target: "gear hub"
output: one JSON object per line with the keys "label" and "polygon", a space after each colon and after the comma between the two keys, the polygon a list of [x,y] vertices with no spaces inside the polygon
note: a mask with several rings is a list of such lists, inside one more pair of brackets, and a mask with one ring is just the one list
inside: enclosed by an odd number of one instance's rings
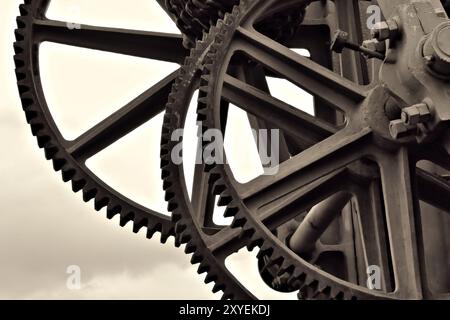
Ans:
{"label": "gear hub", "polygon": [[427,60],[429,66],[431,70],[440,75],[448,77],[450,76],[450,22],[447,21],[437,26],[428,39],[425,43],[423,52],[424,56]]}

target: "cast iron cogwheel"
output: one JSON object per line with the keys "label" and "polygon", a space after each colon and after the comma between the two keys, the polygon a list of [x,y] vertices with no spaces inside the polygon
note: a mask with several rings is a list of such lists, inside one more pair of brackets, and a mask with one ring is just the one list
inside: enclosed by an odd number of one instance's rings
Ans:
{"label": "cast iron cogwheel", "polygon": [[[266,0],[248,1],[242,0],[236,13],[226,18],[208,52],[200,86],[198,114],[202,124],[202,130],[223,128],[220,110],[219,89],[228,85],[239,89],[246,85],[226,77],[230,48],[236,49],[231,43],[236,33],[240,33],[237,52],[244,52],[267,67],[289,75],[293,80],[293,72],[310,85],[307,88],[323,99],[327,99],[348,116],[343,128],[289,161],[275,177],[261,177],[239,188],[229,168],[222,164],[215,164],[205,167],[210,175],[216,179],[214,192],[222,198],[222,203],[228,203],[227,213],[234,216],[233,226],[240,229],[242,236],[250,238],[248,249],[260,247],[260,254],[270,257],[273,263],[278,265],[280,272],[290,274],[290,281],[300,287],[302,295],[315,298],[318,294],[328,298],[363,299],[416,299],[420,297],[429,298],[449,298],[445,294],[433,296],[422,287],[420,266],[415,251],[416,242],[414,208],[412,195],[415,182],[410,165],[426,158],[426,146],[402,144],[393,145],[387,141],[392,138],[389,133],[389,119],[379,118],[378,112],[383,106],[382,102],[388,97],[381,86],[373,88],[357,86],[344,79],[337,79],[335,74],[313,66],[308,59],[294,58],[280,45],[246,27],[247,20],[256,21],[251,12],[258,12],[259,4],[268,5]],[[273,234],[259,217],[264,216],[267,221],[271,221],[271,228],[278,212],[276,208],[285,200],[285,206],[295,211],[312,202],[311,197],[316,197],[319,202],[326,198],[316,194],[328,190],[331,180],[335,185],[346,180],[347,172],[342,176],[348,165],[368,156],[379,165],[389,228],[396,290],[387,293],[367,289],[339,279],[310,264],[293,252]],[[246,87],[241,93],[245,102],[253,95],[254,101],[262,101],[261,94]],[[340,103],[336,94],[327,96],[326,87],[332,87],[346,102]],[[268,54],[277,52],[276,58],[271,60]],[[263,215],[260,211],[265,205],[268,209]],[[320,83],[311,82],[317,78],[321,79]],[[280,112],[286,112],[285,108],[278,107]],[[258,198],[256,194],[259,189],[262,195]],[[208,147],[210,142],[204,142],[204,147]],[[379,143],[381,137],[385,145]],[[258,114],[263,117],[261,109]],[[299,183],[292,184],[293,179]],[[299,194],[294,199],[293,194]],[[265,201],[264,195],[269,196]]]}
{"label": "cast iron cogwheel", "polygon": [[[20,7],[20,14],[17,18],[16,40],[14,44],[16,73],[22,106],[33,134],[37,139],[39,147],[44,149],[46,158],[52,160],[54,169],[61,172],[64,183],[71,181],[73,192],[82,191],[84,201],[94,200],[95,210],[107,209],[107,218],[111,219],[118,214],[120,215],[120,225],[125,226],[128,222],[133,221],[133,231],[137,232],[143,227],[147,228],[147,238],[151,238],[158,231],[161,235],[161,242],[165,243],[169,236],[174,236],[174,227],[170,217],[146,208],[127,198],[103,182],[86,167],[85,160],[96,152],[96,147],[104,148],[163,110],[174,79],[176,72],[164,79],[138,98],[110,117],[93,131],[88,132],[72,142],[64,140],[47,107],[39,76],[38,50],[40,42],[46,40],[96,49],[115,52],[182,63],[186,52],[182,46],[182,37],[171,35],[164,36],[156,33],[82,26],[80,30],[69,30],[66,24],[47,19],[44,14],[51,0],[26,0]],[[161,52],[153,52],[146,45],[156,48],[155,42],[162,46]],[[137,47],[128,42],[137,41]]]}
{"label": "cast iron cogwheel", "polygon": [[[182,70],[180,78],[176,80],[166,108],[164,119],[161,148],[161,162],[162,174],[168,207],[176,224],[177,242],[186,243],[186,253],[192,254],[192,264],[199,264],[198,273],[206,273],[205,283],[214,282],[214,292],[222,290],[224,299],[241,299],[256,298],[229,271],[225,266],[225,258],[237,250],[247,246],[251,251],[256,246],[249,227],[244,229],[227,226],[212,230],[202,225],[202,219],[196,219],[197,214],[190,203],[184,181],[183,165],[174,163],[171,159],[171,155],[178,142],[172,140],[171,135],[176,129],[183,128],[191,97],[196,88],[200,88],[199,99],[198,120],[205,121],[206,99],[208,95],[208,80],[210,76],[209,70],[216,59],[216,54],[222,45],[226,45],[229,33],[251,5],[252,1],[241,1],[240,6],[234,8],[232,14],[226,14],[224,20],[219,22],[191,53]],[[315,298],[333,298],[337,299],[362,297],[371,299],[372,293],[356,293],[343,282],[330,279],[326,273],[316,270],[311,266],[304,264],[300,273],[298,267],[294,273],[289,266],[280,269],[280,275],[287,276],[293,288],[302,286],[304,297]],[[239,202],[232,200],[231,194],[227,188],[219,170],[212,169],[205,179],[208,179],[213,193],[219,196],[218,205],[228,205],[224,216],[236,216],[240,207]],[[271,247],[269,243],[264,243],[257,257],[270,257],[272,262],[283,258],[276,248]],[[202,187],[194,181],[196,188]]]}

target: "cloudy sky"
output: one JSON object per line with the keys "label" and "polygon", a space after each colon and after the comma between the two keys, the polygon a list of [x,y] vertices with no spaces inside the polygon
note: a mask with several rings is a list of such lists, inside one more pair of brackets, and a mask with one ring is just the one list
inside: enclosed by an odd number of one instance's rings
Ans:
{"label": "cloudy sky", "polygon": [[[116,219],[108,221],[103,212],[94,212],[92,203],[84,204],[79,194],[73,194],[69,185],[62,182],[60,175],[54,172],[31,134],[22,111],[15,83],[12,46],[14,39],[15,17],[18,13],[19,0],[1,0],[0,21],[0,98],[2,109],[0,113],[0,146],[2,151],[0,161],[0,202],[2,206],[0,228],[0,299],[94,298],[102,299],[214,299],[219,297],[210,293],[211,286],[206,286],[182,250],[174,248],[172,240],[162,246],[158,239],[146,240],[144,233],[133,234],[130,227],[120,228]],[[65,137],[72,139],[174,70],[178,66],[51,44],[46,44],[42,47],[40,59],[44,91],[51,110]],[[159,211],[165,211],[159,176],[159,159],[153,159],[158,153],[161,115],[91,160],[87,165],[108,183],[142,204]],[[170,32],[178,32],[175,26],[153,0],[94,0],[53,0],[48,15],[52,18],[97,25]],[[230,267],[240,277],[244,276],[249,288],[263,298],[292,298],[266,291],[257,275],[254,255],[243,253],[234,257]],[[69,290],[66,285],[68,277],[67,268],[72,265],[81,267],[81,290]],[[135,172],[135,167],[145,167],[144,172]],[[249,175],[248,164],[243,172]]]}

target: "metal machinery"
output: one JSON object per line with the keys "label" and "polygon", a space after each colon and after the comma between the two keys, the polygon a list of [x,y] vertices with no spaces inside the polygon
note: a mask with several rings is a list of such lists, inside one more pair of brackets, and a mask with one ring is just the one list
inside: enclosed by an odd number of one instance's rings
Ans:
{"label": "metal machinery", "polygon": [[[329,1],[295,0],[157,0],[183,32],[183,37],[168,34],[89,26],[69,30],[65,22],[50,20],[44,15],[51,0],[27,0],[21,7],[14,47],[18,85],[26,118],[40,146],[66,182],[71,180],[74,192],[82,191],[85,202],[93,199],[97,210],[106,207],[108,219],[120,214],[121,226],[132,221],[135,233],[145,226],[149,238],[159,231],[162,242],[175,235],[176,245],[186,244],[185,249],[200,273],[206,272],[206,282],[215,282],[213,291],[223,291],[223,299],[246,299],[256,297],[226,268],[225,259],[242,248],[258,251],[259,273],[269,288],[283,292],[298,292],[299,299],[448,299],[450,290],[450,197],[449,171],[450,69],[450,1],[428,0]],[[181,68],[73,141],[64,140],[46,104],[39,73],[39,44],[46,41],[134,56],[179,63]],[[245,183],[239,182],[231,165],[214,162],[196,164],[190,198],[182,164],[174,163],[171,156],[178,143],[172,139],[173,131],[184,127],[191,100],[198,89],[197,114],[201,130],[217,129],[225,134],[230,103],[246,112],[252,129],[280,129],[280,165],[276,174],[264,175]],[[173,219],[138,205],[107,185],[86,167],[85,161],[165,110],[161,144],[161,166],[167,203]],[[314,115],[309,114],[274,97],[266,81],[267,77],[287,80],[314,97]],[[216,198],[219,205],[226,207],[225,215],[234,219],[231,225],[216,225],[212,219]],[[378,5],[383,18],[369,30],[366,23],[368,6]],[[369,269],[375,265],[381,272],[380,288],[368,288]],[[310,57],[300,56],[295,49],[308,49]],[[208,150],[212,141],[199,143],[199,148]]]}

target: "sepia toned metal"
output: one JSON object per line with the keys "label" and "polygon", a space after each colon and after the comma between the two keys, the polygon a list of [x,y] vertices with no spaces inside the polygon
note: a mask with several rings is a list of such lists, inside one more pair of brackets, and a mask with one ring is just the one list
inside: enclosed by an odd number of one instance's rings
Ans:
{"label": "sepia toned metal", "polygon": [[[330,12],[359,12],[359,1],[334,2],[333,10],[322,3],[309,3],[304,21],[298,32],[298,38],[284,45],[251,25],[279,1],[244,1],[214,29],[206,40],[191,55],[166,110],[165,135],[162,142],[162,166],[168,198],[177,226],[179,241],[187,243],[187,253],[193,253],[193,263],[200,263],[199,271],[207,273],[207,282],[215,281],[215,290],[224,290],[224,298],[249,298],[253,294],[225,268],[225,259],[243,247],[259,250],[260,271],[266,283],[275,290],[284,291],[298,290],[299,298],[352,299],[447,299],[449,290],[448,241],[448,227],[434,227],[436,234],[432,234],[430,221],[443,219],[443,225],[448,225],[448,214],[429,207],[443,208],[442,198],[448,185],[443,176],[430,171],[421,163],[427,160],[448,169],[448,155],[442,139],[446,135],[448,100],[445,96],[447,82],[432,69],[422,50],[425,41],[448,18],[429,1],[378,1],[392,22],[387,23],[390,34],[382,37],[373,32],[378,41],[386,41],[386,57],[382,63],[363,58],[356,50],[344,50],[338,58],[339,66],[333,66],[334,55],[328,46],[329,68],[316,62],[313,54],[307,59],[292,52],[289,48],[309,48],[306,40],[302,46],[291,45],[298,39],[319,39],[324,25],[329,40],[337,30],[350,26],[358,26],[351,35],[353,43],[362,43],[366,39],[362,24],[356,20],[343,23],[330,22]],[[193,184],[197,188],[205,182],[219,199],[218,203],[227,206],[226,215],[234,217],[232,226],[205,226],[203,222],[211,210],[198,212],[195,208],[206,208],[200,204],[191,208],[179,179],[183,174],[182,168],[171,163],[169,156],[173,146],[170,140],[170,131],[183,126],[189,98],[195,88],[200,88],[198,114],[203,130],[211,128],[226,130],[226,102],[233,104],[283,131],[287,141],[300,147],[300,153],[294,153],[281,164],[278,174],[259,177],[245,184],[237,183],[230,167],[220,163],[206,166],[204,173],[199,169]],[[350,229],[340,228],[351,238],[344,243],[353,250],[345,250],[344,245],[327,246],[327,241],[318,241],[316,236],[306,237],[311,230],[301,223],[313,217],[324,217],[322,227],[329,223],[327,212],[334,212],[327,204],[340,192],[351,194],[350,211]],[[287,79],[317,98],[329,115],[310,116],[271,96],[263,83],[266,75]],[[383,274],[382,287],[376,290],[367,287],[368,271],[372,265],[379,267]],[[431,256],[425,249],[438,243],[446,254]],[[342,201],[336,201],[335,218],[345,222]],[[321,259],[329,252],[339,253],[354,260],[353,266],[337,254],[327,256],[332,267]],[[392,135],[392,128],[399,120],[405,128],[405,134]],[[262,78],[256,81],[245,74],[255,75],[261,73]],[[311,241],[306,248],[300,233]],[[325,229],[312,228],[325,236]],[[319,247],[314,255],[309,252],[315,246]],[[428,187],[435,191],[435,197],[431,196]],[[206,201],[207,196],[199,196],[199,200]],[[251,72],[238,72],[251,67]],[[322,17],[322,24],[315,17]]]}
{"label": "sepia toned metal", "polygon": [[170,217],[141,206],[108,185],[87,168],[86,161],[135,129],[139,127],[163,111],[177,72],[171,74],[153,86],[73,141],[64,139],[47,105],[40,78],[39,59],[39,45],[45,41],[144,58],[166,61],[181,64],[187,52],[182,45],[182,37],[178,35],[110,28],[85,25],[81,25],[77,28],[68,28],[67,22],[50,20],[45,15],[51,0],[28,0],[20,6],[20,15],[17,19],[16,40],[14,44],[16,71],[19,91],[25,115],[33,134],[37,139],[39,147],[44,149],[46,158],[52,161],[55,171],[60,171],[65,182],[71,182],[74,193],[82,190],[84,202],[93,200],[96,211],[106,207],[106,216],[110,219],[120,214],[120,225],[125,226],[128,222],[133,221],[133,229],[135,233],[143,228],[147,228],[147,237],[151,238],[155,233],[160,233],[162,243],[169,237],[174,235],[174,226],[171,221]]}
{"label": "sepia toned metal", "polygon": [[[66,22],[50,20],[44,15],[51,0],[27,0],[20,7],[14,46],[18,88],[28,123],[47,157],[66,182],[71,181],[75,192],[82,191],[84,201],[94,200],[96,211],[106,207],[108,219],[119,214],[122,227],[132,220],[134,233],[146,227],[148,239],[159,231],[162,243],[173,235],[177,246],[183,245],[200,273],[206,273],[205,283],[214,282],[213,292],[223,291],[223,299],[255,299],[256,295],[226,267],[226,259],[241,249],[257,250],[259,274],[269,288],[282,292],[297,292],[299,299],[449,299],[450,285],[450,154],[450,39],[449,0],[337,0],[331,1],[295,0],[156,0],[179,27],[181,35],[83,25],[69,29]],[[73,141],[64,139],[48,108],[40,80],[39,46],[43,41],[181,64],[180,68]],[[196,164],[191,198],[182,165],[172,162],[171,154],[179,142],[172,139],[172,132],[184,127],[193,94],[198,89],[197,113],[201,130],[218,129],[224,134],[228,124],[228,109],[231,104],[245,111],[252,129],[280,129],[280,167],[276,174],[259,177],[245,184],[238,183],[231,167],[222,163]],[[164,111],[160,155],[164,191],[172,218],[140,206],[109,186],[86,167],[87,160]],[[285,79],[314,97],[314,115],[309,114],[275,98],[266,77]],[[365,18],[370,4],[381,7],[382,20],[369,29]],[[216,204],[226,207],[225,216],[234,218],[231,225],[217,225],[212,221]],[[381,272],[381,288],[369,288],[370,272],[374,266]],[[292,49],[307,49],[311,57],[300,56]],[[207,148],[209,143],[204,141],[198,148]]]}

